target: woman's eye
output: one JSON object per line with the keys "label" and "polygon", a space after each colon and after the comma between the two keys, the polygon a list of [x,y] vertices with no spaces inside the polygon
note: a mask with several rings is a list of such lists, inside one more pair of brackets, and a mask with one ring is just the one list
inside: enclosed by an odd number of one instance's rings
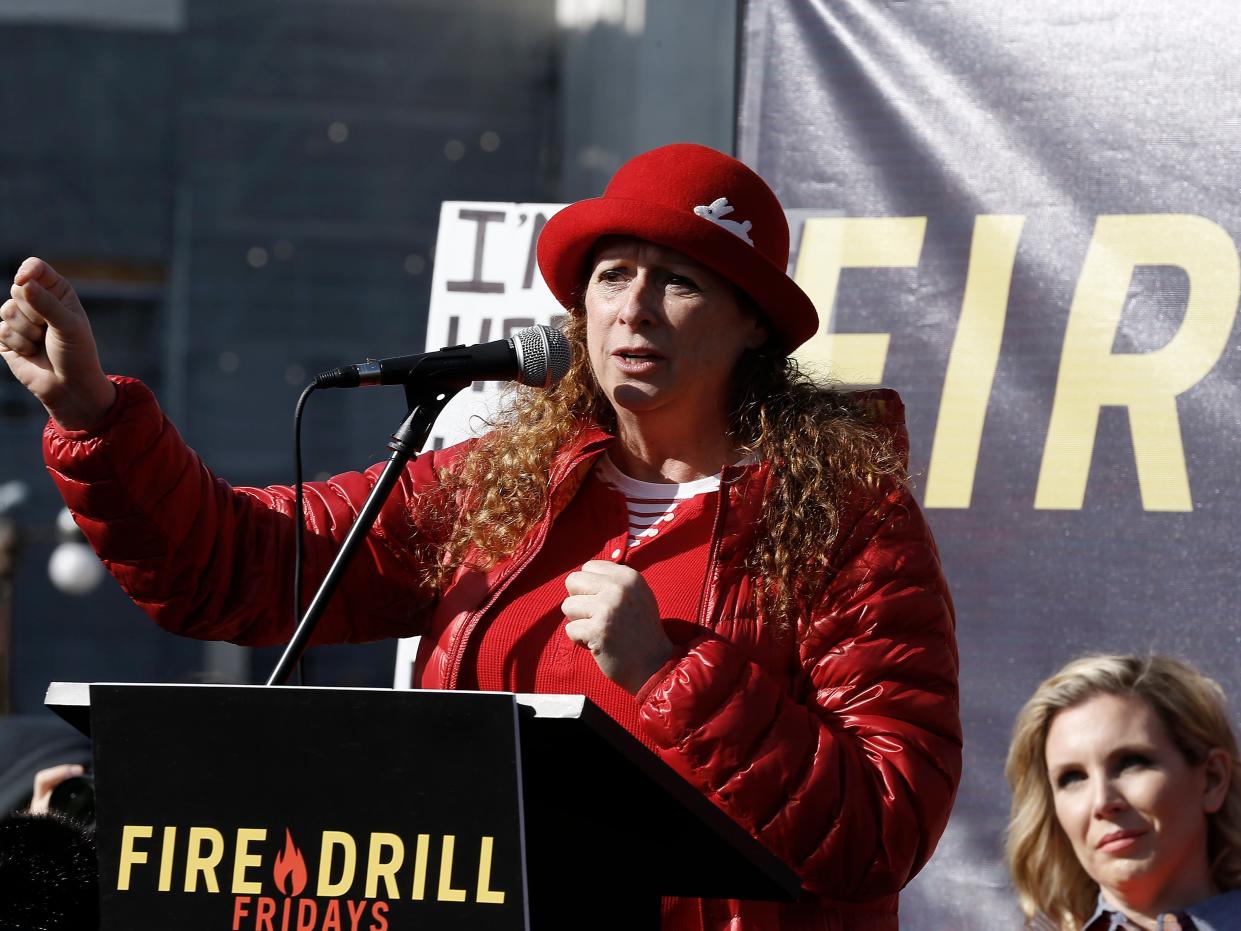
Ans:
{"label": "woman's eye", "polygon": [[602,269],[597,276],[597,280],[603,282],[614,283],[622,280],[622,274],[619,268]]}
{"label": "woman's eye", "polygon": [[1056,787],[1060,789],[1065,789],[1083,780],[1085,776],[1083,772],[1079,770],[1067,770],[1058,775],[1056,781]]}
{"label": "woman's eye", "polygon": [[669,286],[683,290],[688,290],[697,291],[698,287],[694,281],[686,277],[677,275],[672,275],[667,278]]}
{"label": "woman's eye", "polygon": [[1121,757],[1119,761],[1119,769],[1138,768],[1144,768],[1150,766],[1152,762],[1148,756],[1138,753],[1129,753]]}

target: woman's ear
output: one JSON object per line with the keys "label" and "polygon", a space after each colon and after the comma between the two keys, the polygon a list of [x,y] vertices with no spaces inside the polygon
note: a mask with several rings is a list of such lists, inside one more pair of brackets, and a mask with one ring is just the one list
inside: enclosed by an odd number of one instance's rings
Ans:
{"label": "woman's ear", "polygon": [[1226,799],[1231,779],[1231,758],[1227,751],[1216,748],[1209,751],[1203,764],[1205,776],[1205,789],[1203,797],[1203,811],[1208,814],[1213,814],[1219,811]]}
{"label": "woman's ear", "polygon": [[748,335],[743,348],[749,350],[758,350],[768,345],[770,337],[772,331],[766,316],[759,308],[753,299],[736,285],[731,285],[733,294],[739,308],[749,319],[752,328]]}
{"label": "woman's ear", "polygon": [[746,344],[746,349],[756,350],[761,348],[767,344],[770,335],[768,327],[761,317],[756,316],[754,322],[754,328]]}

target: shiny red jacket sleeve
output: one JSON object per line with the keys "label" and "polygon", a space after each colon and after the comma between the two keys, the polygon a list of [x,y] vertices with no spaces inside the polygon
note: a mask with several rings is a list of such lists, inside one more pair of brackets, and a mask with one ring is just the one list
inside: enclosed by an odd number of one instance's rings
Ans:
{"label": "shiny red jacket sleeve", "polygon": [[642,695],[642,723],[664,759],[801,875],[805,889],[841,902],[866,900],[898,892],[928,859],[947,822],[962,768],[954,616],[934,544],[918,507],[904,489],[894,489],[850,528],[838,551],[840,567],[816,612],[798,624],[798,667],[792,679],[759,666],[731,642],[710,634],[693,643],[687,653]]}
{"label": "shiny red jacket sleeve", "polygon": [[[258,645],[286,642],[291,633],[295,498],[291,487],[234,488],[211,473],[165,418],[149,390],[133,379],[117,378],[118,400],[103,422],[90,431],[65,432],[51,421],[44,432],[45,464],[84,533],[126,592],[161,626],[180,635]],[[418,633],[421,618],[434,596],[421,586],[407,543],[414,532],[409,518],[411,500],[435,484],[435,456],[429,453],[407,468],[350,566],[315,635],[314,642],[357,642]],[[382,469],[377,465],[366,471],[305,485],[306,558],[303,579],[303,606],[307,605]]]}

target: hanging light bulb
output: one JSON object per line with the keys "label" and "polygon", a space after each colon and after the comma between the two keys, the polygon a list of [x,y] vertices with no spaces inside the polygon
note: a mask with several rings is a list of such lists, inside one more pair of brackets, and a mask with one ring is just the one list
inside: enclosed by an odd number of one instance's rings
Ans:
{"label": "hanging light bulb", "polygon": [[95,589],[104,577],[105,569],[93,550],[85,541],[68,508],[62,508],[57,517],[57,532],[61,541],[51,554],[48,565],[48,573],[56,588],[66,594],[76,596],[86,595]]}

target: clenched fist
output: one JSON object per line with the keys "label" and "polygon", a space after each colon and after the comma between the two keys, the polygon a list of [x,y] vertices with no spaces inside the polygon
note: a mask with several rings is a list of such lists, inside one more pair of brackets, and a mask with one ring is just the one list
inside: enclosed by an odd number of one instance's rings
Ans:
{"label": "clenched fist", "polygon": [[117,390],[103,373],[91,328],[81,303],[69,282],[41,259],[26,258],[15,275],[9,299],[0,306],[0,354],[16,378],[41,402],[50,415],[65,429],[86,429],[96,424],[111,407]]}
{"label": "clenched fist", "polygon": [[640,573],[629,567],[602,560],[591,560],[567,577],[565,586],[570,595],[562,602],[562,609],[569,622],[565,627],[565,634],[578,645],[591,650],[600,669],[606,676],[634,695],[675,653],[675,648],[663,629],[654,595]]}

